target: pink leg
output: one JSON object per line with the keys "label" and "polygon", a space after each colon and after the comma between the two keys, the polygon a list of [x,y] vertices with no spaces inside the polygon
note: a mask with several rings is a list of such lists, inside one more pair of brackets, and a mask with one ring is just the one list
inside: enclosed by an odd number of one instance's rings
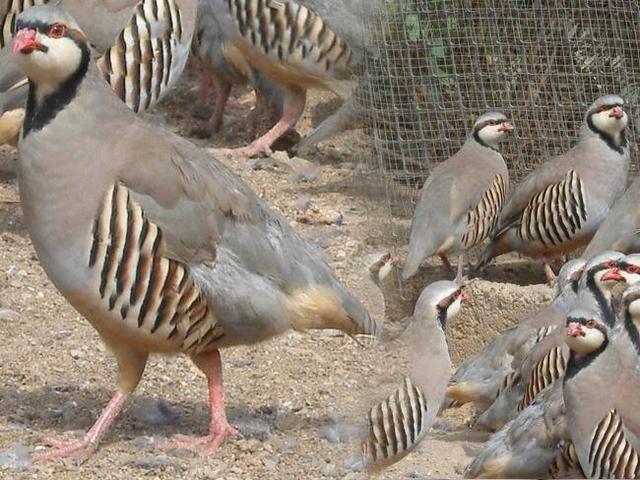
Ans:
{"label": "pink leg", "polygon": [[446,254],[443,253],[438,255],[440,258],[445,268],[451,273],[455,272]]}
{"label": "pink leg", "polygon": [[555,281],[556,277],[556,275],[552,268],[546,255],[541,256],[541,261],[543,262],[545,275],[549,284]]}
{"label": "pink leg", "polygon": [[271,145],[291,128],[293,128],[304,111],[306,100],[306,90],[290,89],[286,93],[282,118],[268,132],[248,146],[243,148],[228,150],[218,150],[215,152],[230,156],[240,156],[253,157],[262,154],[271,155]]}
{"label": "pink leg", "polygon": [[228,423],[225,410],[222,380],[222,368],[219,350],[216,350],[206,357],[206,363],[197,363],[199,367],[203,369],[207,375],[208,383],[210,407],[210,416],[209,435],[202,437],[193,437],[181,435],[176,436],[173,441],[161,445],[161,448],[168,449],[177,449],[200,450],[203,455],[211,454],[215,452],[227,436],[233,436],[237,434],[237,430]]}
{"label": "pink leg", "polygon": [[210,109],[209,107],[211,103],[214,90],[214,86],[209,72],[203,68],[199,68],[200,84],[198,105],[197,103],[192,109],[192,114],[195,118],[202,119],[207,119],[210,115]]}
{"label": "pink leg", "polygon": [[231,85],[215,75],[211,77],[215,86],[215,99],[213,111],[209,122],[209,126],[211,134],[218,132],[222,125],[225,107],[231,90]]}
{"label": "pink leg", "polygon": [[42,440],[45,444],[55,448],[43,452],[34,454],[33,457],[34,461],[44,461],[59,458],[75,458],[81,461],[86,460],[97,448],[101,440],[108,431],[115,419],[122,409],[128,396],[120,392],[116,392],[101,413],[98,419],[86,434],[82,440],[71,441],[47,437]]}

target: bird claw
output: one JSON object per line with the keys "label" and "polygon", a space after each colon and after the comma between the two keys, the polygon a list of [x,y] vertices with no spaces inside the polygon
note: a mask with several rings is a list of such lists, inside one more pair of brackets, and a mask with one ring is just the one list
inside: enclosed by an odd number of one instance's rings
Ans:
{"label": "bird claw", "polygon": [[202,456],[207,456],[216,452],[226,438],[235,436],[239,434],[238,430],[227,423],[219,432],[213,433],[202,437],[198,437],[183,435],[175,435],[172,440],[159,445],[162,450],[184,450],[199,451]]}
{"label": "bird claw", "polygon": [[33,454],[32,458],[34,462],[41,462],[56,459],[74,459],[79,464],[84,463],[97,449],[98,443],[86,437],[81,440],[73,440],[61,439],[53,437],[45,437],[41,440],[43,444],[53,448]]}

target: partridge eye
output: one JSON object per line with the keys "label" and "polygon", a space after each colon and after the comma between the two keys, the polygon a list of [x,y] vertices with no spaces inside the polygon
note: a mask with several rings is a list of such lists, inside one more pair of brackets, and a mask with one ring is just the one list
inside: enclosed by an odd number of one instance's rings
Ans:
{"label": "partridge eye", "polygon": [[497,122],[495,120],[491,120],[487,122],[489,123],[487,124],[492,125],[496,125]]}
{"label": "partridge eye", "polygon": [[596,322],[594,320],[590,320],[586,322],[586,326],[589,328],[594,328],[596,326]]}
{"label": "partridge eye", "polygon": [[62,24],[57,23],[57,24],[52,25],[50,29],[49,28],[48,36],[52,38],[61,38],[65,35],[66,31],[66,27]]}
{"label": "partridge eye", "polygon": [[616,268],[618,265],[616,261],[610,261],[605,264],[605,266],[608,268]]}
{"label": "partridge eye", "polygon": [[607,105],[603,105],[599,107],[599,109],[601,112],[604,111],[608,110],[608,106]]}
{"label": "partridge eye", "polygon": [[626,271],[629,273],[635,273],[633,274],[640,272],[640,267],[638,266],[633,265],[629,265],[626,267]]}

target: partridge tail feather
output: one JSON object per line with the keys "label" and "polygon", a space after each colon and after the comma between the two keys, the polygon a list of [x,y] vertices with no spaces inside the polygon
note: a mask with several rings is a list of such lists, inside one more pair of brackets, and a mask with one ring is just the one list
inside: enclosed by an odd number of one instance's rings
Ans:
{"label": "partridge tail feather", "polygon": [[300,331],[311,329],[338,329],[350,335],[375,335],[377,331],[377,324],[363,308],[362,318],[354,318],[348,313],[340,296],[333,290],[327,287],[314,286],[300,289],[289,295],[287,309],[289,316],[289,321],[293,329]]}

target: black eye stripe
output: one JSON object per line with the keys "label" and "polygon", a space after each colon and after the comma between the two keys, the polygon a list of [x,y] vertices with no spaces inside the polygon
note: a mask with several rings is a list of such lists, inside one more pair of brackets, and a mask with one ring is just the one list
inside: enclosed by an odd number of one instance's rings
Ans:
{"label": "black eye stripe", "polygon": [[18,21],[15,28],[14,33],[22,29],[26,28],[35,30],[39,33],[47,35],[51,27],[56,23],[61,25],[65,27],[65,37],[69,30],[63,22],[50,23],[46,23],[41,21],[30,21],[28,22]]}

